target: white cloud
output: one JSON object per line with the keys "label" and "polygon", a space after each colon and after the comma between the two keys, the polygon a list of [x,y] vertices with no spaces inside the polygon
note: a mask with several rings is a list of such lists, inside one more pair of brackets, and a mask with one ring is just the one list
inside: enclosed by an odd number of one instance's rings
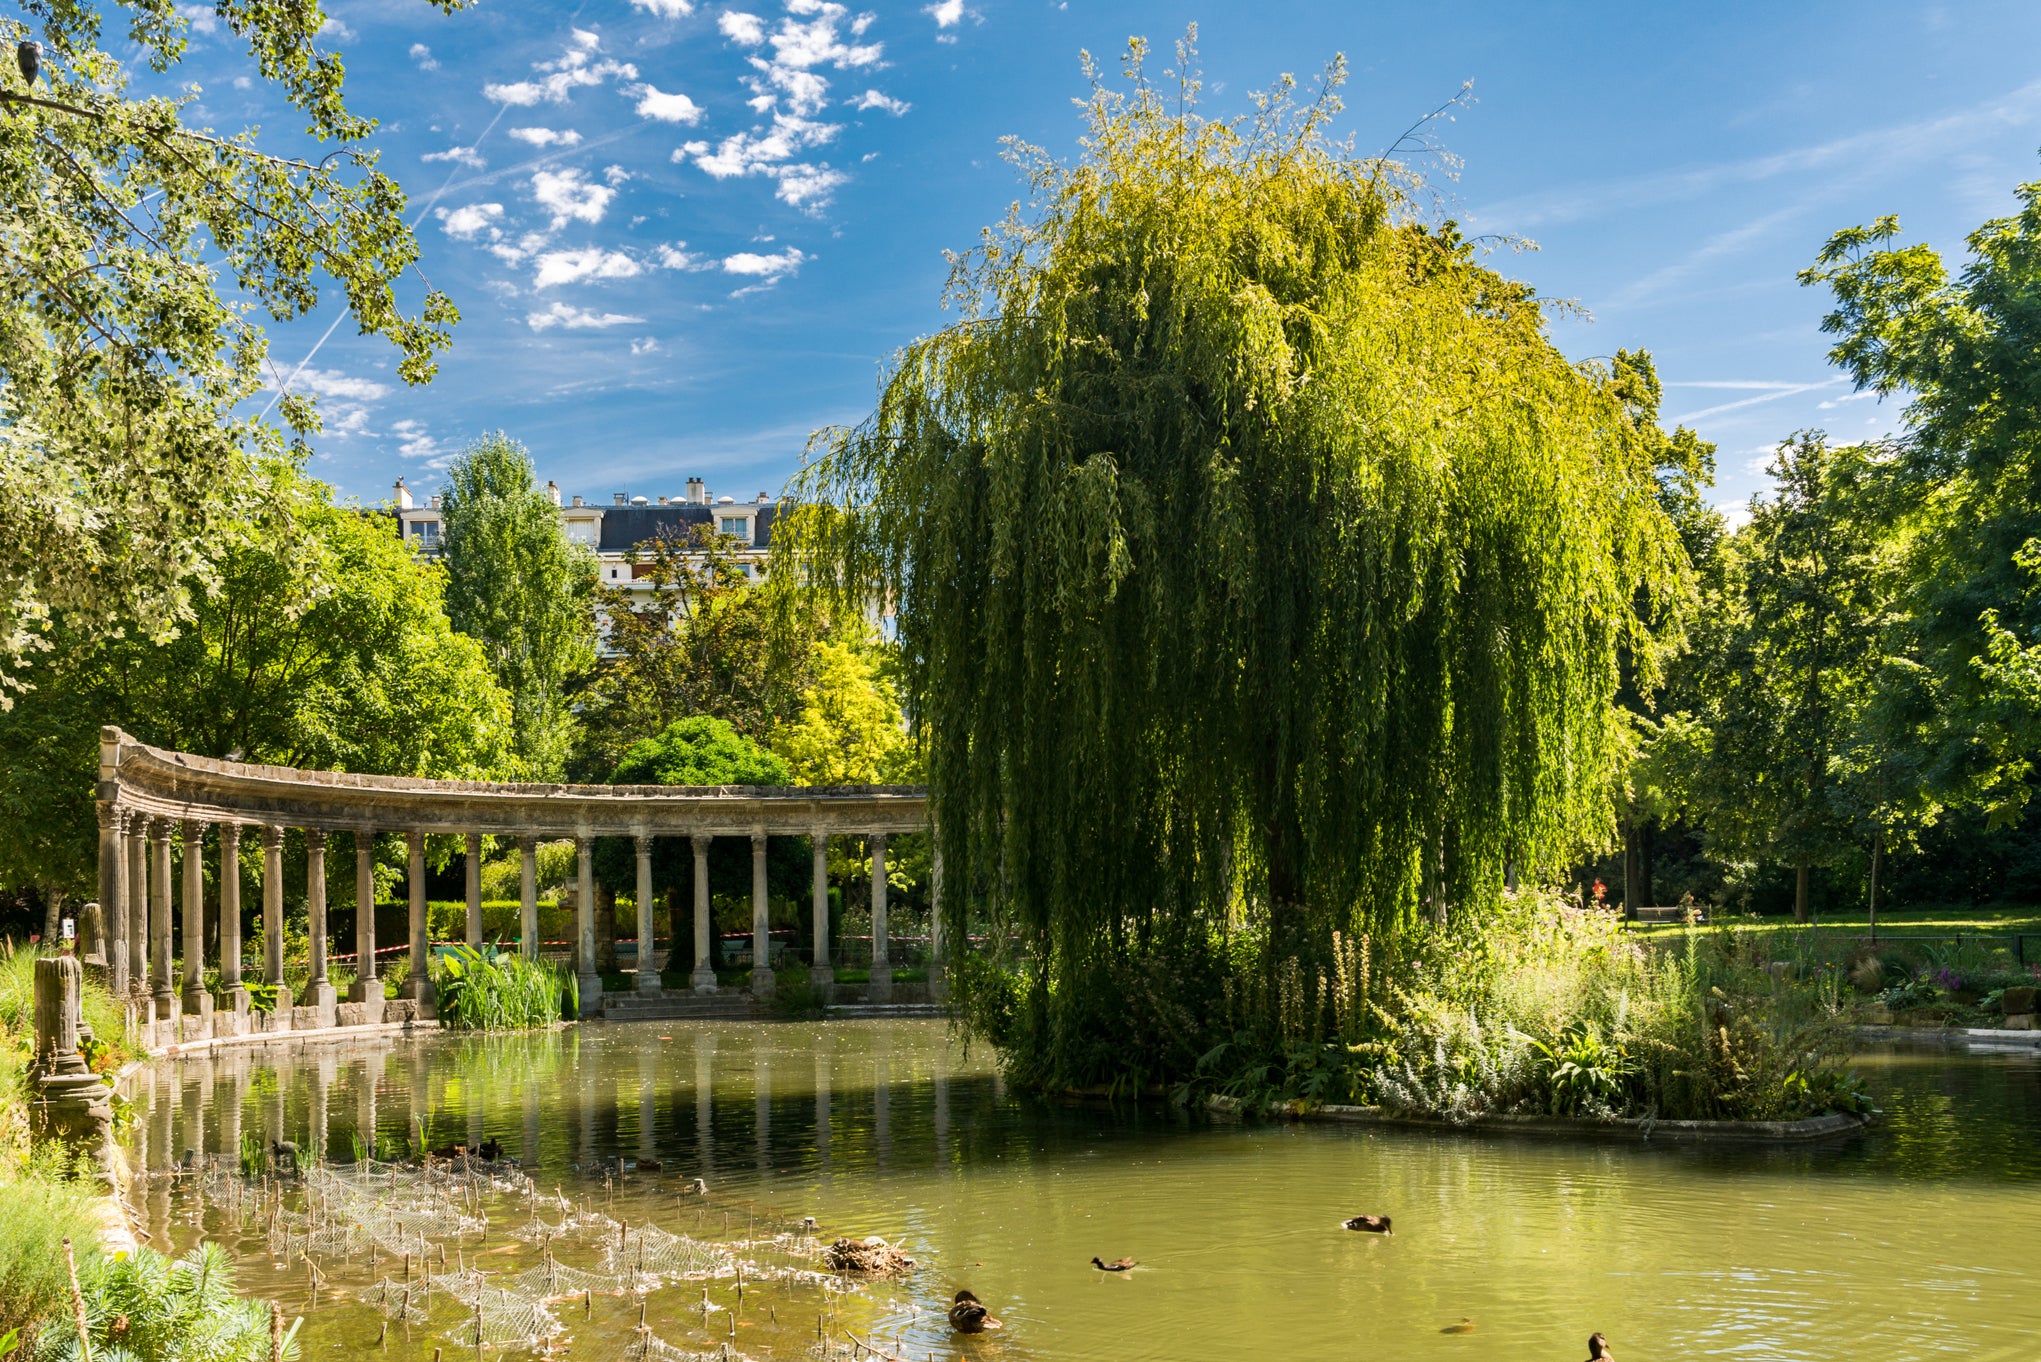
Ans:
{"label": "white cloud", "polygon": [[709,151],[709,143],[698,140],[688,142],[674,152],[671,159],[677,163],[688,158],[705,154]]}
{"label": "white cloud", "polygon": [[647,83],[637,87],[634,92],[639,98],[634,110],[639,116],[669,123],[692,124],[698,121],[703,113],[703,109],[683,93],[664,93]]}
{"label": "white cloud", "polygon": [[571,129],[557,130],[545,127],[525,127],[511,129],[508,135],[514,139],[542,148],[552,146],[571,147],[580,143],[583,138],[579,132]]}
{"label": "white cloud", "polygon": [[380,400],[391,392],[387,385],[373,379],[357,377],[339,371],[305,367],[288,377],[289,386],[293,389],[309,392],[323,397],[364,401]]}
{"label": "white cloud", "polygon": [[325,16],[318,32],[322,35],[330,35],[342,41],[353,41],[357,35],[340,19],[329,14]]}
{"label": "white cloud", "polygon": [[421,160],[427,162],[454,162],[473,169],[480,169],[486,166],[487,162],[473,146],[467,147],[455,146],[441,152],[428,153],[421,156]]}
{"label": "white cloud", "polygon": [[860,111],[879,109],[896,116],[904,115],[911,107],[910,103],[887,96],[875,89],[868,89],[864,94],[848,102],[851,107]]}
{"label": "white cloud", "polygon": [[411,459],[428,459],[440,453],[439,443],[427,431],[423,423],[411,418],[392,423],[389,434],[400,441],[399,452],[401,456]]}
{"label": "white cloud", "polygon": [[656,337],[634,338],[630,343],[630,354],[636,356],[662,352],[662,347]]}
{"label": "white cloud", "polygon": [[629,181],[634,176],[624,166],[613,164],[604,168],[604,180],[608,185],[617,186]]}
{"label": "white cloud", "polygon": [[717,268],[717,263],[685,249],[685,241],[669,244],[662,244],[655,253],[654,262],[661,268],[689,271],[697,271]]}
{"label": "white cloud", "polygon": [[252,79],[245,75],[239,75],[233,78],[232,85],[234,89],[244,91],[251,89],[253,85]]}
{"label": "white cloud", "polygon": [[490,231],[492,240],[500,234],[495,225],[503,219],[504,207],[497,203],[477,203],[454,209],[437,209],[435,215],[441,220],[443,232],[457,240],[466,241],[474,240],[483,231]]}
{"label": "white cloud", "polygon": [[512,106],[529,107],[542,102],[565,103],[574,88],[597,86],[612,78],[622,81],[636,81],[638,73],[634,65],[608,60],[594,60],[600,45],[599,36],[587,30],[573,28],[571,45],[554,61],[534,64],[534,69],[543,73],[540,79],[504,84],[486,84],[483,93],[491,100]]}
{"label": "white cloud", "polygon": [[791,206],[810,211],[818,210],[829,202],[837,188],[848,182],[847,174],[824,165],[818,166],[802,164],[785,167],[778,176],[779,184],[774,196]]}
{"label": "white cloud", "polygon": [[557,171],[542,169],[535,172],[529,184],[535,201],[553,213],[551,229],[557,231],[572,219],[594,224],[600,222],[616,191],[610,186],[585,182],[579,168],[567,167]]}
{"label": "white cloud", "polygon": [[794,274],[804,262],[812,258],[796,248],[791,247],[771,255],[746,252],[737,253],[723,258],[721,268],[727,273],[773,281]]}
{"label": "white cloud", "polygon": [[727,11],[719,17],[718,26],[720,31],[731,40],[746,46],[759,46],[765,42],[765,32],[763,22],[758,16],[744,12]]}
{"label": "white cloud", "polygon": [[533,286],[541,289],[569,283],[634,277],[642,272],[642,266],[628,255],[595,247],[581,249],[544,252],[536,256]]}
{"label": "white cloud", "polygon": [[413,43],[408,50],[409,57],[421,70],[431,71],[440,69],[440,63],[432,54],[429,46],[423,43]]}
{"label": "white cloud", "polygon": [[536,332],[541,332],[557,326],[567,330],[594,329],[640,323],[644,318],[614,313],[597,313],[574,307],[556,300],[545,311],[529,313],[526,318],[529,328]]}
{"label": "white cloud", "polygon": [[632,6],[663,18],[676,19],[689,16],[693,11],[692,0],[631,0]]}
{"label": "white cloud", "polygon": [[1861,391],[1851,393],[1832,400],[1826,400],[1816,405],[1818,409],[1825,410],[1834,408],[1844,403],[1866,400],[1878,399],[1882,396],[1874,389],[1866,389]]}
{"label": "white cloud", "polygon": [[960,23],[967,13],[963,0],[938,0],[938,2],[925,7],[923,12],[933,18],[939,29],[947,29]]}
{"label": "white cloud", "polygon": [[219,25],[217,15],[211,8],[198,5],[176,5],[176,14],[187,22],[191,31],[203,35],[209,35],[218,31]]}

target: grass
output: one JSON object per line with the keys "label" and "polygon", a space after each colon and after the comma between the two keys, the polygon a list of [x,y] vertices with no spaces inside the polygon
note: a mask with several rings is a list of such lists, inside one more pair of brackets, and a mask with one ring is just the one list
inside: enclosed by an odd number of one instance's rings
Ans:
{"label": "grass", "polygon": [[[2025,903],[1994,906],[1969,905],[1880,910],[1876,929],[1879,936],[2041,933],[2041,907]],[[1799,924],[1789,916],[1757,917],[1722,917],[1740,930],[1758,933],[1845,933],[1868,936],[1870,926],[1867,912],[1861,909],[1850,912],[1823,913],[1815,924]],[[1650,937],[1681,936],[1693,930],[1680,924],[1628,924],[1626,930]]]}

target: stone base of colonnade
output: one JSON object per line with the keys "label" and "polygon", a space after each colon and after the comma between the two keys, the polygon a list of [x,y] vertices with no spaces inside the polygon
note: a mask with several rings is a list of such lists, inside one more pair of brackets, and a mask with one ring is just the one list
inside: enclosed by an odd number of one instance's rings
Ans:
{"label": "stone base of colonnade", "polygon": [[309,989],[306,1005],[284,1006],[268,1012],[246,1008],[244,992],[237,1009],[226,997],[215,1003],[209,996],[202,1012],[174,1008],[172,1017],[151,1021],[146,1011],[137,1017],[132,1029],[141,1050],[152,1051],[260,1037],[341,1035],[367,1027],[436,1023],[436,1010],[408,999],[390,999],[375,1003],[358,1002],[338,1003],[329,987],[325,1001]]}

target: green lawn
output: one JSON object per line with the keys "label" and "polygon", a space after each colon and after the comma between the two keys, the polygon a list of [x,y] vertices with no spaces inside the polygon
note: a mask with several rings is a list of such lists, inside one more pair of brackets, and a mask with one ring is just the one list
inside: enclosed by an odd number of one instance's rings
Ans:
{"label": "green lawn", "polygon": [[[1980,907],[1973,905],[1938,908],[1912,908],[1879,912],[1877,927],[1879,937],[2030,933],[2041,934],[2041,905],[2011,904]],[[1852,912],[1823,914],[1813,926],[1804,927],[1789,916],[1741,917],[1721,913],[1713,921],[1718,925],[1732,925],[1746,930],[1774,933],[1813,931],[1867,935],[1869,930],[1867,914],[1861,908]],[[1628,929],[1651,937],[1678,935],[1689,929],[1677,924],[1632,925]]]}

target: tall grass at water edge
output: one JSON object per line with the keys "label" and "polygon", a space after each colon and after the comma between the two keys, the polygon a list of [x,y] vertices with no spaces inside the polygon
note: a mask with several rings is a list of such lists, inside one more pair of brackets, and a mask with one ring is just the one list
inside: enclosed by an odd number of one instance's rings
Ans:
{"label": "tall grass at water edge", "polygon": [[443,1025],[459,1029],[510,1030],[549,1026],[578,1011],[578,983],[571,973],[550,964],[513,955],[499,955],[493,960],[470,947],[450,947],[440,959],[435,974],[438,1016]]}
{"label": "tall grass at water edge", "polygon": [[1863,1088],[1846,1069],[1851,1011],[1841,970],[1777,967],[1763,938],[1730,927],[1696,932],[1670,948],[1654,948],[1625,933],[1614,914],[1580,908],[1554,895],[1512,894],[1495,914],[1419,932],[1386,953],[1367,939],[1334,935],[1325,965],[1241,959],[1225,977],[1218,1033],[1178,1095],[1215,1092],[1265,1107],[1289,1101],[1369,1103],[1455,1122],[1499,1112],[1615,1118],[1781,1120],[1868,1107]]}

